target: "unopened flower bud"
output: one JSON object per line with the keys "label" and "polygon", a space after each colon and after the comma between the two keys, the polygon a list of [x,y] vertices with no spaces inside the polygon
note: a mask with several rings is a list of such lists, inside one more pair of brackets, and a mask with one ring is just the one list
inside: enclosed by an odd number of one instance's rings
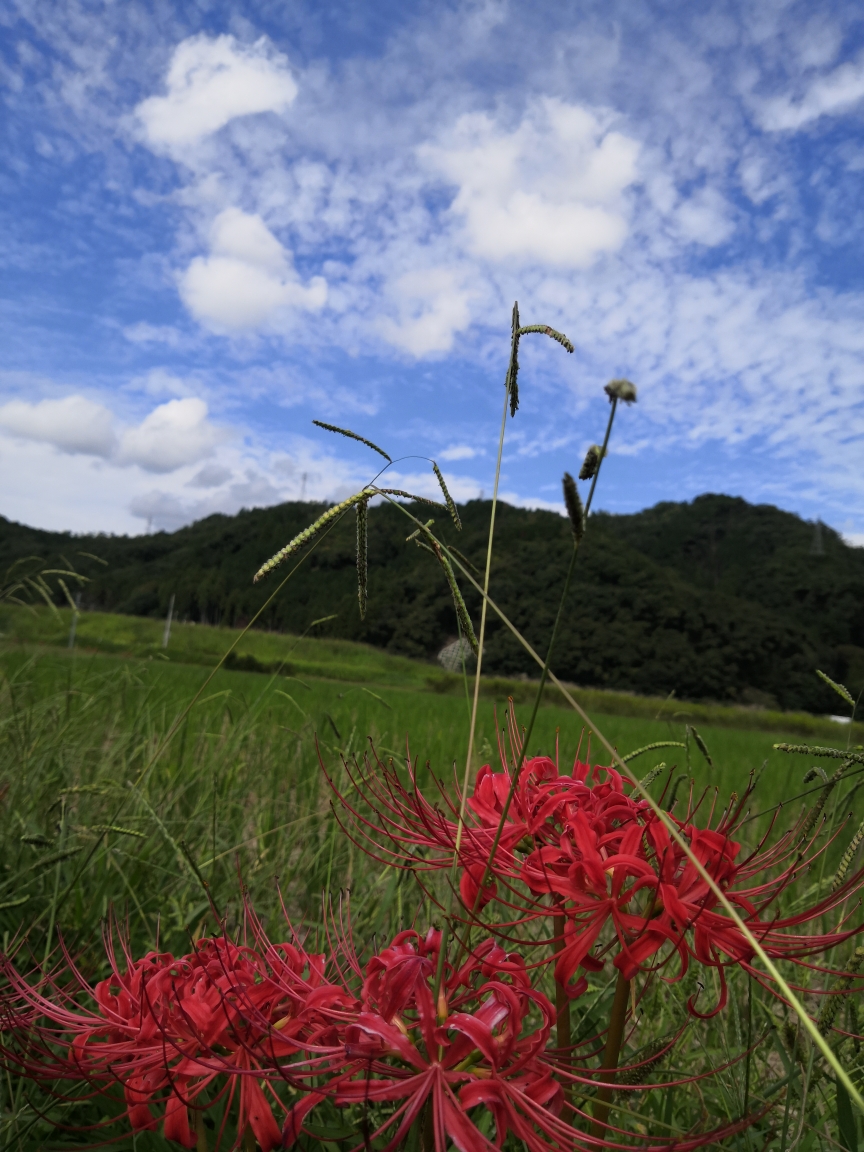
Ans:
{"label": "unopened flower bud", "polygon": [[601,460],[605,456],[605,452],[600,445],[594,444],[587,451],[583,464],[579,473],[579,479],[584,481],[592,479],[596,473]]}
{"label": "unopened flower bud", "polygon": [[627,379],[622,378],[611,380],[603,389],[609,397],[610,401],[617,399],[629,404],[637,401],[637,390],[635,385]]}
{"label": "unopened flower bud", "polygon": [[448,1018],[449,1012],[445,993],[442,989],[438,994],[437,1009],[437,1018],[439,1023],[443,1023]]}

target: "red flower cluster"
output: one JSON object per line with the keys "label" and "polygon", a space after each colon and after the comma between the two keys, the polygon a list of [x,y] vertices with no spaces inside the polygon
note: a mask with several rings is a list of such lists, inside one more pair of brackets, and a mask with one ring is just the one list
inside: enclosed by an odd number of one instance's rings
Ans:
{"label": "red flower cluster", "polygon": [[[323,979],[324,957],[307,954],[293,944],[267,945],[262,949],[236,945],[224,936],[200,941],[192,954],[177,958],[167,953],[150,953],[138,961],[125,955],[126,967],[122,972],[110,937],[105,939],[113,973],[91,988],[67,955],[67,973],[73,980],[62,985],[51,979],[29,984],[6,958],[2,969],[10,987],[3,999],[3,1031],[27,1037],[17,1058],[18,1071],[42,1079],[70,1079],[101,1087],[122,1084],[130,1124],[136,1131],[154,1129],[163,1117],[165,1136],[191,1148],[197,1142],[189,1112],[202,1113],[227,1091],[227,1111],[238,1096],[237,1129],[241,1134],[249,1128],[264,1152],[281,1145],[282,1132],[273,1115],[273,1105],[288,1114],[271,1085],[273,1069],[300,1051],[335,1042],[333,1018],[354,1001],[350,994]],[[93,1006],[79,1004],[82,990]],[[206,1093],[218,1081],[218,1094]]]}
{"label": "red flower cluster", "polygon": [[[419,873],[458,866],[464,918],[472,922],[492,899],[502,907],[506,926],[556,915],[566,922],[555,960],[556,979],[573,999],[588,986],[580,971],[598,971],[608,953],[626,980],[640,972],[664,968],[677,954],[678,972],[663,978],[679,980],[692,960],[718,971],[722,991],[714,1013],[726,1003],[725,968],[739,964],[769,987],[768,978],[751,966],[752,948],[685,853],[631,781],[613,768],[592,767],[577,760],[570,774],[562,774],[550,758],[538,757],[525,761],[503,821],[513,777],[502,754],[502,772],[482,767],[467,803],[467,817],[457,854],[458,806],[441,793],[449,811],[428,802],[413,777],[410,790],[403,787],[396,769],[377,760],[368,773],[348,765],[354,787],[366,805],[357,805],[340,795],[362,847],[379,858]],[[837,946],[860,929],[856,926],[825,933],[799,931],[843,904],[864,882],[863,868],[823,898],[785,918],[775,913],[779,896],[825,847],[801,841],[801,824],[742,859],[740,843],[734,838],[749,796],[747,792],[724,811],[715,827],[699,828],[693,823],[702,803],[691,800],[686,814],[673,822],[704,869],[720,887],[770,957],[800,962]]]}
{"label": "red flower cluster", "polygon": [[[499,912],[482,944],[461,943],[443,958],[441,932],[403,931],[362,965],[347,933],[330,924],[330,955],[308,953],[292,930],[290,943],[270,943],[251,909],[247,909],[247,944],[222,936],[200,941],[186,957],[153,952],[138,960],[106,938],[111,975],[92,987],[65,952],[65,972],[24,978],[9,957],[1,960],[7,988],[0,996],[3,1059],[18,1072],[46,1083],[71,1080],[105,1093],[122,1086],[128,1120],[136,1131],[162,1126],[166,1138],[194,1147],[207,1110],[218,1109],[237,1140],[249,1131],[264,1152],[294,1144],[311,1115],[348,1109],[365,1145],[392,1152],[422,1126],[424,1147],[490,1152],[511,1137],[533,1152],[620,1147],[626,1134],[606,1122],[611,1090],[605,1073],[592,1118],[572,1100],[574,1090],[591,1095],[603,1033],[569,1044],[569,1010],[559,1019],[540,988],[546,964],[553,961],[560,1011],[588,987],[585,974],[611,961],[618,972],[615,1059],[605,1069],[615,1069],[627,1007],[626,985],[639,971],[678,981],[693,962],[717,970],[722,989],[715,1013],[726,1001],[725,970],[736,964],[770,987],[752,960],[752,949],[682,848],[625,774],[577,761],[568,775],[543,756],[525,762],[516,785],[502,755],[502,772],[482,768],[467,804],[468,820],[459,835],[458,809],[441,790],[441,808],[426,801],[416,783],[405,789],[392,765],[351,766],[355,786],[370,810],[343,800],[361,840],[379,859],[420,872],[456,866],[467,937],[485,908]],[[855,930],[840,922],[831,933],[800,930],[844,903],[864,878],[862,869],[812,905],[784,918],[777,910],[780,895],[818,854],[813,839],[802,843],[805,822],[744,858],[737,838],[747,794],[699,829],[694,798],[674,827],[771,956],[801,963],[845,941]],[[530,964],[501,943],[551,915],[557,918],[554,953]],[[688,1151],[748,1125],[744,1117],[723,1129],[642,1141],[644,1149]],[[536,948],[543,932],[521,933]]]}
{"label": "red flower cluster", "polygon": [[[458,968],[445,962],[440,995],[434,996],[441,932],[402,931],[362,969],[348,940],[340,939],[336,958],[308,954],[296,943],[271,945],[252,918],[256,944],[239,946],[223,936],[202,941],[184,958],[153,952],[120,970],[109,939],[112,976],[90,987],[67,955],[70,983],[24,980],[7,958],[3,968],[10,987],[1,1001],[5,1060],[19,1072],[45,1083],[71,1079],[101,1092],[122,1084],[129,1122],[136,1131],[155,1129],[161,1119],[165,1137],[193,1148],[204,1112],[223,1103],[223,1129],[231,1113],[239,1142],[248,1129],[264,1152],[294,1145],[310,1112],[326,1102],[337,1108],[352,1108],[365,1147],[374,1139],[381,1152],[396,1152],[414,1125],[421,1124],[438,1152],[451,1145],[463,1152],[495,1152],[511,1134],[532,1152],[597,1145],[578,1125],[585,1112],[566,1116],[561,1080],[592,1084],[590,1068],[562,1073],[549,1042],[555,1013],[548,999],[534,987],[522,957],[507,953],[492,939],[484,940]],[[671,1146],[687,1152],[743,1127],[743,1123],[680,1140],[655,1140],[644,1147],[661,1152]],[[480,1113],[491,1116],[494,1141],[477,1126]],[[373,1105],[379,1107],[377,1128],[361,1119]]]}

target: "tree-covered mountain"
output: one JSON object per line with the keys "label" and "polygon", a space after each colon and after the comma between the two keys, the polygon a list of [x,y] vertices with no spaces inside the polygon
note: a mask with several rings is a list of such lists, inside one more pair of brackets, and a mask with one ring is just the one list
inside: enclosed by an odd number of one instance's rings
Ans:
{"label": "tree-covered mountain", "polygon": [[[837,712],[842,702],[813,675],[817,666],[859,691],[864,685],[864,550],[849,548],[835,532],[774,508],[724,496],[704,495],[689,503],[664,503],[634,515],[593,515],[567,609],[555,663],[557,674],[576,683],[695,699],[704,698]],[[179,618],[233,625],[245,623],[269,595],[273,585],[250,582],[259,565],[324,511],[322,505],[290,503],[233,516],[215,515],[175,532],[136,537],[86,536],[42,532],[0,519],[0,566],[31,554],[62,563],[62,557],[91,579],[83,591],[82,607],[143,615],[164,616],[172,594]],[[321,541],[258,624],[264,627],[300,633],[316,618],[335,615],[323,631],[415,656],[432,657],[457,630],[450,594],[434,558],[405,539],[413,526],[397,508],[382,505],[369,511],[369,606],[364,622],[357,611],[354,516],[349,514]],[[569,524],[554,513],[499,506],[491,594],[535,647],[542,651],[550,631],[571,545]],[[436,527],[479,569],[484,559],[490,502],[473,500],[461,509],[465,529],[459,534],[439,516]],[[506,630],[491,616],[486,668],[490,673],[535,675],[536,667]],[[465,599],[476,620],[479,597],[465,586]],[[413,508],[425,520],[428,508]]]}

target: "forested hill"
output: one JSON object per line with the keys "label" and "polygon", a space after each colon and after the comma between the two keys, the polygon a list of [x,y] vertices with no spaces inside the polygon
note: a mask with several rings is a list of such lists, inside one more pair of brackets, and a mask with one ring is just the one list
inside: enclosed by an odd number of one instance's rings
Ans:
{"label": "forested hill", "polygon": [[[837,534],[767,505],[752,506],[740,499],[707,494],[689,503],[665,503],[631,516],[596,514],[587,532],[554,666],[561,677],[581,684],[663,694],[838,712],[843,703],[813,675],[817,666],[857,690],[864,686],[864,549],[848,548]],[[62,563],[61,555],[89,577],[81,607],[143,615],[164,616],[172,593],[179,618],[233,625],[245,623],[271,591],[272,584],[250,582],[256,567],[324,511],[321,505],[290,503],[233,516],[215,515],[176,532],[136,537],[76,536],[38,531],[0,519],[0,568],[31,554]],[[433,557],[404,540],[412,526],[399,510],[387,505],[369,511],[369,605],[365,622],[357,614],[354,515],[348,516],[317,546],[258,625],[299,633],[318,617],[337,616],[318,630],[420,657],[432,657],[457,629],[448,589]],[[550,630],[571,546],[569,524],[554,513],[524,510],[500,505],[491,594],[535,647],[542,651]],[[461,509],[465,529],[458,535],[439,515],[436,527],[479,568],[483,565],[490,502],[471,501]],[[486,667],[490,673],[535,675],[536,667],[492,616]],[[475,619],[479,617],[479,598],[466,587],[464,596]],[[103,567],[81,553],[92,553],[108,563]]]}

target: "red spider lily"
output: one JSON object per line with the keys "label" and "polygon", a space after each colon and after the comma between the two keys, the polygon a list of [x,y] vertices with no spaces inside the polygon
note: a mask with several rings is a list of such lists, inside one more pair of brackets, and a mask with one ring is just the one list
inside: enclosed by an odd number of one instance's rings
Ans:
{"label": "red spider lily", "polygon": [[[769,987],[771,982],[751,966],[753,950],[661,820],[638,794],[632,781],[611,768],[591,767],[576,760],[571,775],[561,775],[552,760],[540,756],[524,763],[493,861],[488,858],[513,781],[503,755],[501,773],[482,767],[470,797],[458,857],[462,903],[474,915],[492,900],[503,902],[498,886],[502,880],[510,893],[528,890],[518,907],[521,920],[560,915],[566,922],[556,961],[556,980],[573,998],[585,991],[585,979],[573,980],[580,969],[597,970],[603,963],[592,952],[599,943],[608,951],[607,926],[611,926],[617,947],[614,963],[628,980],[644,967],[664,966],[671,955],[679,956],[679,980],[692,959],[719,972],[721,991],[715,1013],[726,1003],[725,968],[741,965]],[[742,860],[734,834],[750,790],[723,815],[716,828],[699,828],[693,823],[699,804],[674,823],[703,867],[722,889],[770,957],[800,962],[825,953],[855,934],[855,927],[826,932],[797,932],[842,905],[864,882],[864,868],[827,896],[785,918],[772,911],[779,896],[826,846],[799,845],[801,823]],[[352,771],[354,785],[374,814],[369,818],[343,800],[363,838],[378,845],[372,831],[384,831],[391,846],[382,850],[390,861],[417,871],[450,867],[456,854],[458,807],[450,803],[448,814],[424,799],[414,776],[410,792],[403,788],[396,770],[377,762],[378,772]],[[541,899],[549,894],[556,898],[553,909]]]}
{"label": "red spider lily", "polygon": [[[234,1096],[238,1095],[238,1136],[249,1128],[264,1152],[281,1145],[282,1131],[273,1114],[273,1106],[288,1114],[273,1087],[273,1080],[285,1079],[283,1063],[333,1030],[329,1014],[354,1003],[350,994],[324,980],[324,956],[310,955],[291,944],[268,945],[265,957],[250,947],[236,945],[224,936],[200,941],[191,954],[178,958],[166,953],[151,953],[136,962],[128,956],[122,972],[110,936],[105,939],[113,973],[91,988],[66,954],[70,984],[43,979],[31,986],[5,957],[3,967],[9,986],[4,1005],[5,1030],[24,1037],[17,1056],[18,1071],[44,1081],[54,1078],[80,1080],[100,1090],[122,1083],[129,1121],[135,1131],[155,1129],[162,1112],[165,1136],[191,1148],[196,1143],[188,1111],[209,1109],[227,1090],[226,1119]],[[206,1100],[205,1092],[214,1082],[222,1084],[215,1099]],[[83,1008],[79,1001],[82,991],[94,1006]]]}
{"label": "red spider lily", "polygon": [[[524,960],[488,938],[457,967],[445,963],[440,997],[433,992],[441,939],[438,930],[401,932],[362,969],[347,937],[338,939],[339,953],[360,983],[357,996],[328,976],[324,955],[308,955],[298,944],[272,944],[265,938],[251,908],[247,910],[255,947],[237,945],[223,936],[200,942],[192,953],[180,958],[154,953],[121,966],[107,937],[112,976],[91,988],[66,954],[70,983],[44,978],[34,986],[22,978],[7,958],[3,964],[10,987],[2,1007],[7,1041],[18,1041],[16,1070],[37,1080],[76,1079],[99,1090],[122,1083],[130,1122],[137,1131],[155,1128],[162,1113],[165,1136],[190,1148],[195,1143],[189,1110],[199,1114],[226,1096],[225,1117],[237,1095],[237,1139],[249,1129],[264,1152],[294,1144],[310,1111],[323,1102],[342,1107],[393,1106],[390,1115],[364,1136],[364,1145],[374,1138],[382,1152],[396,1150],[414,1125],[423,1125],[437,1152],[451,1144],[464,1152],[491,1152],[512,1134],[532,1152],[627,1145],[584,1134],[563,1116],[562,1073],[549,1046],[553,1007],[532,985]],[[689,1134],[685,1141],[642,1144],[653,1152],[668,1152],[670,1143],[684,1152],[720,1138],[724,1133]],[[302,1096],[289,1109],[274,1090],[283,1082],[301,1090]],[[571,1066],[563,1078],[591,1085],[591,1071]],[[495,1144],[478,1128],[479,1113],[490,1115],[495,1127]],[[273,1109],[285,1114],[281,1131]],[[222,1081],[215,1100],[209,1089]],[[81,1007],[83,993],[93,1007]]]}
{"label": "red spider lily", "polygon": [[[424,1127],[424,1144],[442,1152],[451,1145],[463,1152],[494,1152],[512,1134],[531,1152],[573,1152],[577,1149],[626,1149],[629,1136],[613,1128],[601,1139],[577,1127],[591,1118],[571,1108],[567,1118],[562,1081],[593,1085],[591,1070],[571,1068],[563,1073],[549,1044],[554,1011],[550,1002],[531,985],[531,974],[520,956],[505,952],[494,939],[487,939],[457,968],[444,964],[441,994],[435,1003],[434,984],[442,934],[432,929],[425,937],[413,930],[402,932],[366,965],[357,1018],[344,1029],[344,1059],[331,1064],[332,1079],[304,1103],[293,1125],[286,1125],[286,1147],[298,1136],[307,1109],[326,1097],[339,1106],[393,1105],[393,1111],[374,1131],[367,1130],[354,1152],[375,1142],[381,1152],[396,1152],[416,1124]],[[747,1127],[749,1117],[712,1132],[642,1142],[643,1152],[689,1152]],[[494,1143],[477,1127],[483,1112],[490,1114],[495,1128]],[[341,946],[352,969],[360,969],[348,940],[343,937]]]}
{"label": "red spider lily", "polygon": [[397,934],[392,943],[368,962],[360,996],[360,1010],[355,1021],[345,1028],[344,1065],[327,1090],[337,1106],[387,1102],[398,1106],[389,1118],[364,1138],[369,1141],[392,1133],[382,1152],[398,1148],[414,1124],[426,1115],[436,1149],[443,1150],[448,1140],[465,1152],[495,1149],[465,1111],[487,1104],[495,1120],[498,1148],[509,1131],[518,1132],[532,1150],[549,1147],[535,1128],[555,1119],[564,1102],[561,1088],[544,1056],[555,1012],[546,997],[532,988],[522,958],[508,954],[493,940],[484,941],[457,970],[447,964],[437,1005],[433,991],[441,934],[433,929],[424,937],[412,929]]}
{"label": "red spider lily", "polygon": [[[458,827],[458,796],[455,804],[441,788],[440,795],[447,812],[424,797],[413,768],[409,770],[412,788],[406,790],[395,768],[375,758],[374,769],[368,761],[344,765],[355,790],[372,815],[368,818],[330,783],[352,820],[363,849],[391,864],[419,871],[449,868],[455,856]],[[557,842],[571,812],[588,808],[607,826],[632,819],[635,813],[651,814],[647,802],[631,795],[632,783],[612,769],[595,769],[577,760],[570,775],[560,774],[554,762],[545,756],[526,760],[502,830],[494,862],[495,875],[509,875],[518,863],[517,848]],[[457,862],[470,874],[462,897],[475,898],[470,885],[478,885],[487,864],[512,780],[508,770],[495,774],[488,764],[480,768],[467,808]],[[386,847],[381,844],[382,830],[389,843]]]}

